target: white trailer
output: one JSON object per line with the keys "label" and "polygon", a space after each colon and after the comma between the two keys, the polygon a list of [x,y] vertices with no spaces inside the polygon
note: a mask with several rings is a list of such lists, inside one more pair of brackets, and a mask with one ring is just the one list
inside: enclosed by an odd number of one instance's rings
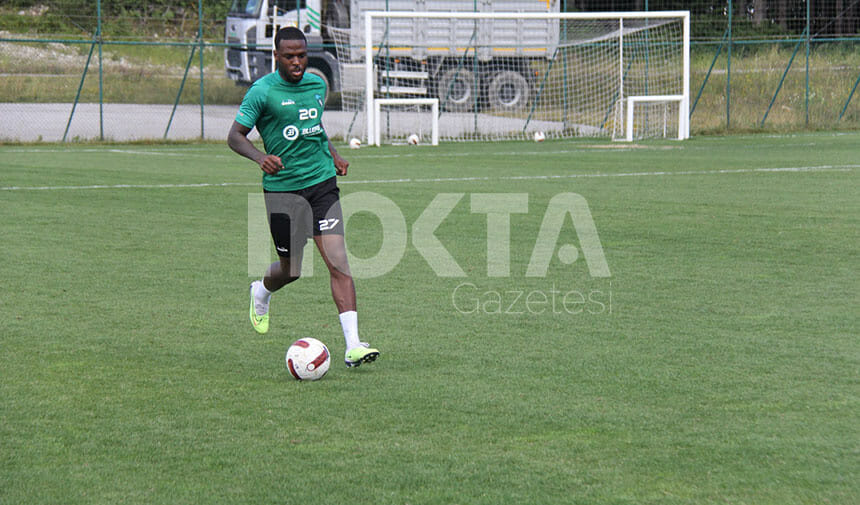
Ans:
{"label": "white trailer", "polygon": [[[558,22],[543,20],[476,20],[474,29],[448,23],[440,18],[401,18],[373,28],[385,33],[374,33],[373,40],[386,40],[385,46],[374,53],[375,89],[379,94],[390,97],[438,98],[444,110],[465,111],[488,107],[498,110],[522,110],[527,104],[535,83],[531,62],[552,56],[559,41]],[[234,0],[227,22],[225,62],[228,75],[240,84],[248,85],[273,70],[271,52],[274,34],[279,26],[297,26],[306,33],[309,43],[309,71],[323,77],[333,93],[365,86],[364,71],[365,47],[364,14],[369,11],[438,12],[484,12],[558,13],[560,0],[306,0]]]}

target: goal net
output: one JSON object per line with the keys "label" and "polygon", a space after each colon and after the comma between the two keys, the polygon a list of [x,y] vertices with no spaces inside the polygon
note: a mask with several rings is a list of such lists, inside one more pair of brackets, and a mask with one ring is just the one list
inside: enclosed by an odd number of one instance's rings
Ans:
{"label": "goal net", "polygon": [[438,98],[438,131],[440,141],[531,139],[538,130],[550,138],[593,137],[628,139],[628,123],[633,122],[632,139],[658,137],[682,139],[689,137],[689,15],[688,11],[619,13],[366,11],[352,14],[352,29],[337,37],[338,58],[341,63],[343,109],[354,114],[350,134],[373,140],[378,127],[392,143],[401,142],[414,132],[403,114],[426,114],[426,108],[388,106],[380,124],[375,124],[374,101],[378,99],[413,98]]}

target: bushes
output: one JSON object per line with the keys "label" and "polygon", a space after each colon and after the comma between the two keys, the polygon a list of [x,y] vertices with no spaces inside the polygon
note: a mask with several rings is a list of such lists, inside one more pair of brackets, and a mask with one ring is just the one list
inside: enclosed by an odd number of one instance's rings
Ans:
{"label": "bushes", "polygon": [[[175,0],[102,0],[102,32],[109,37],[134,36],[140,38],[186,38],[195,36],[198,28],[198,13],[196,0],[179,1]],[[9,32],[55,35],[59,34],[90,35],[96,31],[98,22],[96,1],[88,0],[6,0],[0,8],[0,25]],[[230,6],[230,0],[206,0],[203,4],[204,38],[221,38],[223,34],[223,23]]]}

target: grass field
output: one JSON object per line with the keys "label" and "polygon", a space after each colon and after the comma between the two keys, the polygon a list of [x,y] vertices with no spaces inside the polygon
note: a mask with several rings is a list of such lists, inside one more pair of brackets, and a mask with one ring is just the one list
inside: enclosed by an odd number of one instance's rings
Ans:
{"label": "grass field", "polygon": [[[0,504],[49,503],[613,504],[852,504],[860,502],[860,343],[858,339],[858,276],[860,240],[860,133],[698,138],[681,143],[647,143],[636,146],[580,141],[343,149],[353,166],[341,181],[344,198],[392,201],[410,234],[404,250],[391,252],[390,227],[367,208],[349,208],[347,239],[356,271],[362,337],[383,351],[378,362],[353,370],[342,366],[343,341],[323,265],[272,298],[272,331],[259,337],[247,321],[249,271],[249,203],[259,196],[259,170],[221,145],[0,146],[0,279]],[[552,198],[572,191],[587,202],[611,276],[592,276],[574,219],[566,214],[546,275],[526,276]],[[318,383],[295,382],[283,366],[286,347],[302,335],[326,341],[333,354],[332,370]],[[528,207],[510,215],[510,238],[504,241],[504,214],[480,212],[480,202],[507,194]],[[446,255],[426,253],[431,231],[466,276],[440,277],[430,265]],[[431,202],[443,193],[458,204],[434,229]],[[386,273],[363,276],[356,266],[384,256],[397,260]],[[509,275],[498,269],[508,243]]]}

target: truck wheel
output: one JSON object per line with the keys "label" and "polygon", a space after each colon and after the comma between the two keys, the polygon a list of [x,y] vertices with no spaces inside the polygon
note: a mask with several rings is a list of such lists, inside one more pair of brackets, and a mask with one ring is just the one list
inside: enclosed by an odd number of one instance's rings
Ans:
{"label": "truck wheel", "polygon": [[326,95],[324,98],[324,103],[327,105],[330,94],[330,80],[322,70],[315,67],[308,66],[306,69],[306,72],[318,76],[322,79],[326,86]]}
{"label": "truck wheel", "polygon": [[494,109],[504,111],[518,111],[523,109],[528,102],[530,95],[529,83],[523,75],[514,71],[503,71],[494,75],[491,80],[488,90],[488,96],[489,106]]}
{"label": "truck wheel", "polygon": [[443,109],[456,112],[473,111],[475,106],[476,86],[474,74],[470,71],[464,69],[448,68],[439,79],[437,85],[437,96]]}
{"label": "truck wheel", "polygon": [[348,1],[344,0],[334,0],[329,2],[325,2],[325,16],[326,20],[324,26],[327,26],[339,28],[348,28],[350,24],[350,19]]}

